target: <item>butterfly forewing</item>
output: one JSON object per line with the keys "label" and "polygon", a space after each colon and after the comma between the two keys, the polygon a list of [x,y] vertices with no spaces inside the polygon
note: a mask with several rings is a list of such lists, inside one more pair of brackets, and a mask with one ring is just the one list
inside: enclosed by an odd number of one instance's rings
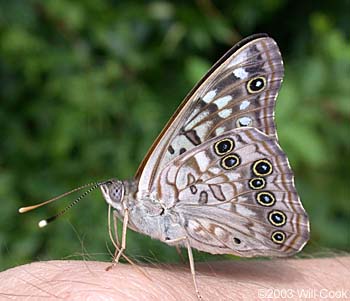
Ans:
{"label": "butterfly forewing", "polygon": [[242,40],[240,48],[234,47],[212,68],[185,100],[160,135],[140,166],[135,178],[140,178],[139,190],[148,190],[156,177],[162,169],[169,161],[213,137],[228,130],[239,127],[254,127],[275,138],[274,111],[275,101],[283,76],[283,65],[279,50],[275,42],[269,37],[263,36],[253,39]]}

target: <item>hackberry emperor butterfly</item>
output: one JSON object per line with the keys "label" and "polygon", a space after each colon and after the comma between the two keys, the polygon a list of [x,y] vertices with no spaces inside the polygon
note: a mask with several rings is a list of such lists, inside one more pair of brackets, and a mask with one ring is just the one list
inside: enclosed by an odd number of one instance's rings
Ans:
{"label": "hackberry emperor butterfly", "polygon": [[[263,33],[245,38],[225,54],[190,92],[151,147],[132,180],[122,181],[114,179],[95,185],[101,188],[104,197],[124,224],[122,246],[116,258],[117,262],[125,247],[127,227],[172,245],[187,247],[192,274],[197,292],[191,248],[215,254],[232,254],[246,257],[257,256],[290,256],[301,250],[309,238],[309,222],[294,186],[293,175],[286,156],[279,145],[274,120],[275,101],[283,78],[283,64],[279,50],[274,40]],[[43,220],[41,226],[46,225],[51,220]]]}

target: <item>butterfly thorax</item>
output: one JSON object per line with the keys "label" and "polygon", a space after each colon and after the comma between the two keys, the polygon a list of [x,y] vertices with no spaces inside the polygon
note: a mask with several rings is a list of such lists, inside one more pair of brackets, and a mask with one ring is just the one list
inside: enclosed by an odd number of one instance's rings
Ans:
{"label": "butterfly thorax", "polygon": [[172,210],[167,208],[158,200],[151,198],[148,192],[138,192],[138,180],[127,180],[121,181],[112,179],[101,186],[102,193],[107,203],[111,205],[119,219],[123,220],[126,210],[128,213],[128,227],[135,231],[145,234],[162,241],[172,240],[184,235],[184,229],[179,225],[181,224],[179,216]]}

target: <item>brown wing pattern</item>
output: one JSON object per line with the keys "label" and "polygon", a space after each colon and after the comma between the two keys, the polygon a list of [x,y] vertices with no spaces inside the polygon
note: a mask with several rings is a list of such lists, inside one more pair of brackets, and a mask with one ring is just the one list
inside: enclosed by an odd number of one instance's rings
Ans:
{"label": "brown wing pattern", "polygon": [[253,127],[258,129],[271,137],[276,139],[276,133],[274,121],[274,110],[275,102],[283,76],[283,64],[279,50],[274,40],[264,35],[259,35],[248,38],[232,49],[221,59],[214,66],[186,98],[152,146],[138,170],[135,177],[139,180],[139,190],[145,192],[150,191],[154,182],[166,164],[183,153],[228,130],[244,127]]}
{"label": "brown wing pattern", "polygon": [[152,198],[162,200],[165,205],[178,214],[192,246],[200,250],[213,253],[229,253],[244,256],[266,255],[271,256],[286,256],[299,252],[309,238],[309,227],[308,218],[302,206],[294,186],[293,175],[286,157],[275,139],[264,134],[253,128],[242,128],[232,130],[209,140],[197,147],[185,153],[174,160],[164,168],[151,193]]}

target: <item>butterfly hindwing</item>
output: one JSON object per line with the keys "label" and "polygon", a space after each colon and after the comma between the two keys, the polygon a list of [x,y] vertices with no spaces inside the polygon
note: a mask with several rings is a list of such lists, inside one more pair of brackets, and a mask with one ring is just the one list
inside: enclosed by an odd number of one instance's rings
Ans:
{"label": "butterfly hindwing", "polygon": [[168,208],[172,208],[179,215],[185,229],[193,247],[210,253],[230,253],[242,256],[271,255],[278,256],[290,255],[299,251],[308,239],[308,218],[302,206],[294,186],[293,175],[286,157],[275,139],[264,134],[253,128],[241,128],[232,130],[209,140],[174,160],[164,168],[151,195],[160,198]]}

